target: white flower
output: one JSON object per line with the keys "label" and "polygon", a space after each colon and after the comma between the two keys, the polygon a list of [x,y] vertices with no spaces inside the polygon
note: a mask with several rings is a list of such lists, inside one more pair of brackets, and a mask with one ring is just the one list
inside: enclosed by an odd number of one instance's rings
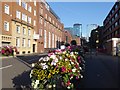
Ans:
{"label": "white flower", "polygon": [[39,60],[40,61],[44,59],[42,56]]}
{"label": "white flower", "polygon": [[56,62],[54,61],[52,61],[51,64],[52,65],[56,66]]}
{"label": "white flower", "polygon": [[66,87],[69,89],[70,89],[70,86]]}
{"label": "white flower", "polygon": [[50,58],[55,59],[56,59],[56,55],[51,55]]}
{"label": "white flower", "polygon": [[82,70],[81,66],[80,68],[79,66],[80,70]]}
{"label": "white flower", "polygon": [[46,65],[46,63],[41,63],[42,66]]}
{"label": "white flower", "polygon": [[39,84],[39,80],[35,80],[37,81],[34,83]]}
{"label": "white flower", "polygon": [[75,63],[71,61],[71,64],[73,64]]}
{"label": "white flower", "polygon": [[49,85],[48,88],[52,88],[52,85]]}
{"label": "white flower", "polygon": [[63,59],[60,55],[60,60],[62,60]]}
{"label": "white flower", "polygon": [[74,53],[72,52],[69,54],[74,55]]}
{"label": "white flower", "polygon": [[53,86],[54,87],[56,87],[55,83]]}
{"label": "white flower", "polygon": [[75,52],[75,54],[78,54],[78,52]]}
{"label": "white flower", "polygon": [[72,68],[72,72],[75,72],[76,71],[75,67],[73,70]]}
{"label": "white flower", "polygon": [[68,61],[67,57],[65,60],[66,61]]}
{"label": "white flower", "polygon": [[34,65],[36,64],[32,63],[32,67],[36,66]]}
{"label": "white flower", "polygon": [[83,75],[81,75],[81,78],[83,78]]}
{"label": "white flower", "polygon": [[63,54],[66,54],[66,51],[64,51]]}
{"label": "white flower", "polygon": [[43,65],[43,70],[47,69],[48,67],[48,65]]}

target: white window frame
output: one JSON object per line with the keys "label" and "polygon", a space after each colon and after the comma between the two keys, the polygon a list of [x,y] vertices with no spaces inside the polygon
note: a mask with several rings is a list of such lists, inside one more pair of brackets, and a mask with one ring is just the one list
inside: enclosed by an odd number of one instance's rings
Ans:
{"label": "white window frame", "polygon": [[47,34],[45,29],[44,32],[44,48],[47,48]]}
{"label": "white window frame", "polygon": [[27,3],[26,2],[22,2],[22,7],[27,10]]}
{"label": "white window frame", "polygon": [[4,12],[9,15],[9,5],[5,4],[4,7]]}
{"label": "white window frame", "polygon": [[28,41],[28,47],[31,47],[31,42],[29,38]]}
{"label": "white window frame", "polygon": [[27,34],[26,33],[26,29],[27,28],[23,27],[23,35]]}
{"label": "white window frame", "polygon": [[51,48],[51,33],[49,31],[49,48]]}
{"label": "white window frame", "polygon": [[21,0],[16,0],[16,3],[21,6]]}
{"label": "white window frame", "polygon": [[5,31],[9,31],[9,22],[5,21],[4,22],[4,29]]}
{"label": "white window frame", "polygon": [[26,47],[26,41],[24,37],[22,40],[22,47]]}
{"label": "white window frame", "polygon": [[31,12],[32,12],[32,8],[29,4],[28,6],[28,11]]}
{"label": "white window frame", "polygon": [[16,47],[20,47],[20,38],[16,37]]}
{"label": "white window frame", "polygon": [[52,33],[52,48],[54,48],[54,33]]}
{"label": "white window frame", "polygon": [[18,25],[16,25],[16,33],[20,33],[20,26]]}
{"label": "white window frame", "polygon": [[36,21],[34,19],[34,26],[36,26]]}
{"label": "white window frame", "polygon": [[42,29],[39,29],[39,35],[42,36]]}
{"label": "white window frame", "polygon": [[28,34],[30,37],[31,33],[31,29],[28,29]]}
{"label": "white window frame", "polygon": [[32,24],[31,23],[31,17],[28,16],[28,23]]}
{"label": "white window frame", "polygon": [[36,10],[34,10],[34,16],[36,16]]}
{"label": "white window frame", "polygon": [[16,18],[21,19],[21,12],[20,11],[16,11]]}
{"label": "white window frame", "polygon": [[27,22],[27,15],[23,13],[22,14],[22,20],[26,22]]}
{"label": "white window frame", "polygon": [[34,6],[36,6],[36,0],[34,0]]}

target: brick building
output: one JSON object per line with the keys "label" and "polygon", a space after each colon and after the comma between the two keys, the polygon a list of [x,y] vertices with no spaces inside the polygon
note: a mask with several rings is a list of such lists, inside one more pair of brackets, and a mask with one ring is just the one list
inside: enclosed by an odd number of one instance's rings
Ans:
{"label": "brick building", "polygon": [[103,38],[103,45],[106,47],[108,55],[109,54],[116,55],[116,45],[120,40],[120,2],[116,2],[105,19],[103,23],[104,25],[103,36],[102,40]]}
{"label": "brick building", "polygon": [[18,48],[19,54],[37,53],[44,52],[44,49],[49,48],[56,48],[56,41],[62,41],[62,35],[63,29],[64,27],[59,18],[55,13],[50,7],[48,3],[43,0],[38,2],[38,0],[37,1],[37,3],[35,0],[31,0],[26,2],[21,2],[21,0],[16,0],[16,2],[0,2],[0,8],[2,20],[0,24],[1,29],[0,30],[2,32],[0,35],[2,43],[2,46],[7,45],[15,46]]}
{"label": "brick building", "polygon": [[63,35],[64,33],[63,37],[63,41],[65,41],[65,43],[69,43],[69,45],[72,40],[72,36],[70,32],[66,30],[64,30]]}

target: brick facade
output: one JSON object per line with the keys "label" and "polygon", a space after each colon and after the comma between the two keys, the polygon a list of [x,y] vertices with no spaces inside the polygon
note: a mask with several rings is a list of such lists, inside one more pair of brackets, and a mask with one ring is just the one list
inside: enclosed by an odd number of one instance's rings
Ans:
{"label": "brick facade", "polygon": [[2,11],[2,22],[0,26],[1,26],[0,30],[2,31],[1,38],[2,43],[3,47],[5,45],[17,46],[20,55],[21,54],[36,53],[40,53],[44,52],[44,49],[47,48],[56,48],[57,46],[57,41],[62,41],[62,34],[64,26],[60,21],[59,18],[50,7],[48,3],[44,1],[35,2],[35,0],[32,0],[32,2],[0,2],[1,7],[0,10],[1,11]]}

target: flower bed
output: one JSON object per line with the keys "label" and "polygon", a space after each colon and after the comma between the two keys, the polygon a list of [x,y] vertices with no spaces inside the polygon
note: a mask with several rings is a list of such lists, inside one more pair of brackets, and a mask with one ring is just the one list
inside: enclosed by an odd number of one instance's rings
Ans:
{"label": "flower bed", "polygon": [[13,56],[15,51],[17,54],[17,48],[12,46],[3,46],[1,49],[0,54],[1,52],[2,56]]}
{"label": "flower bed", "polygon": [[82,57],[79,54],[78,48],[68,47],[67,49],[63,50],[56,50],[52,52],[49,53],[48,56],[40,58],[38,63],[37,63],[34,65],[32,71],[31,69],[30,77],[32,81],[32,84],[31,84],[33,88],[37,89],[46,88],[52,88],[58,86],[58,80],[62,86],[68,89],[74,88],[73,78],[74,79],[79,79],[83,78],[82,72],[83,72],[84,61]]}

